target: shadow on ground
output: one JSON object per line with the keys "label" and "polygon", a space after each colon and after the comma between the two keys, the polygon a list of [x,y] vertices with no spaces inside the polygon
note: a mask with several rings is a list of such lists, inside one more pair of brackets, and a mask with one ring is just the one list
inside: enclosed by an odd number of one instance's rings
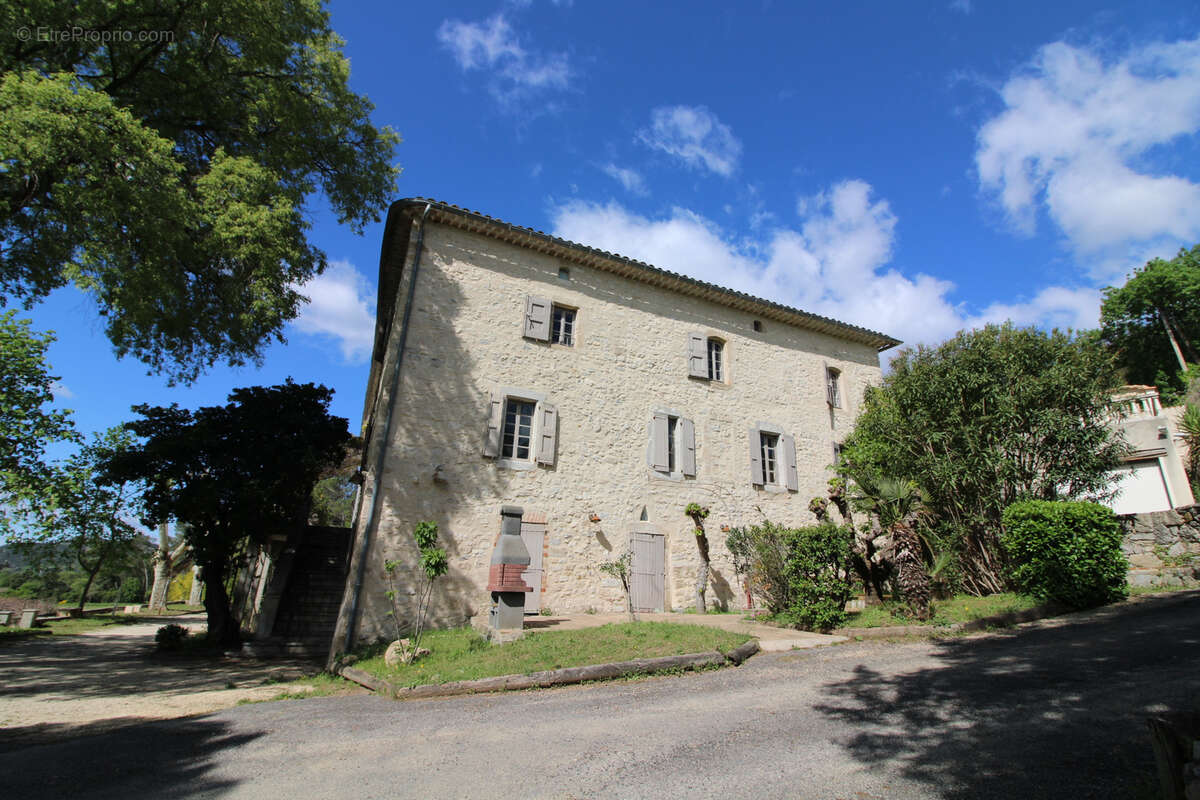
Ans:
{"label": "shadow on ground", "polygon": [[940,641],[935,646],[939,667],[889,675],[859,665],[852,678],[824,686],[829,699],[816,710],[861,730],[840,744],[862,765],[897,764],[905,776],[937,788],[944,797],[966,798],[1055,797],[1156,797],[1153,754],[1145,720],[1152,712],[1200,708],[1200,626],[1200,591],[1103,610],[1069,625],[1051,624],[983,638]]}
{"label": "shadow on ground", "polygon": [[209,717],[147,723],[51,745],[0,753],[0,796],[15,798],[106,798],[169,797],[175,800],[220,794],[233,788],[235,781],[215,778],[211,773],[227,751],[245,746],[259,737],[259,733],[231,735],[228,723]]}

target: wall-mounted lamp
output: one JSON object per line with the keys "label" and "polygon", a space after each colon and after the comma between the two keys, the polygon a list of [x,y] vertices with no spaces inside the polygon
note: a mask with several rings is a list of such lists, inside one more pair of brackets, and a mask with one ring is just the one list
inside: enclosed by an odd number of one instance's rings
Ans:
{"label": "wall-mounted lamp", "polygon": [[597,523],[601,521],[601,517],[594,511],[589,513],[589,520],[594,523]]}
{"label": "wall-mounted lamp", "polygon": [[445,483],[447,480],[442,471],[442,465],[440,464],[434,467],[432,476],[432,480],[437,483]]}

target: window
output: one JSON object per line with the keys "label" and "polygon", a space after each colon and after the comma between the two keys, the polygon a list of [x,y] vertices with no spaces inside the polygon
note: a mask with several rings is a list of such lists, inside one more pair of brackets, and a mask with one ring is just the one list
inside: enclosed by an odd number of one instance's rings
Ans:
{"label": "window", "polygon": [[831,368],[826,368],[826,377],[827,401],[831,407],[837,408],[841,408],[840,392],[839,385],[840,373],[837,369]]}
{"label": "window", "polygon": [[490,399],[487,430],[483,451],[484,456],[497,459],[504,466],[517,469],[531,469],[537,464],[552,466],[555,462],[557,431],[557,408],[544,400],[541,394],[518,389],[504,389],[492,392]]}
{"label": "window", "polygon": [[570,273],[568,267],[560,267],[558,271],[558,279],[566,281],[570,280]]}
{"label": "window", "polygon": [[718,381],[723,381],[723,342],[714,338],[707,339],[707,375],[709,380]]}
{"label": "window", "polygon": [[551,342],[568,346],[573,346],[574,337],[575,309],[554,305],[552,315]]}
{"label": "window", "polygon": [[832,463],[835,468],[840,465],[842,458],[842,444],[838,442],[833,442],[832,447],[833,459]]}
{"label": "window", "polygon": [[753,320],[753,330],[756,332],[763,332],[763,323],[759,320]]}
{"label": "window", "polygon": [[657,411],[652,416],[650,428],[650,439],[647,457],[649,467],[657,472],[676,477],[694,477],[696,473],[696,458],[695,427],[693,421],[683,417],[672,411]]}
{"label": "window", "polygon": [[716,382],[724,382],[727,374],[727,367],[724,349],[724,341],[715,337],[710,337],[702,332],[693,332],[688,335],[688,376]]}
{"label": "window", "polygon": [[756,486],[773,487],[777,490],[784,488],[793,492],[799,490],[795,439],[773,424],[767,423],[760,423],[749,431],[751,483]]}
{"label": "window", "polygon": [[779,436],[771,433],[761,432],[760,437],[764,484],[778,484],[777,454],[779,443]]}
{"label": "window", "polygon": [[501,446],[500,457],[505,458],[528,460],[530,455],[535,404],[528,401],[509,399],[505,405],[504,425]]}

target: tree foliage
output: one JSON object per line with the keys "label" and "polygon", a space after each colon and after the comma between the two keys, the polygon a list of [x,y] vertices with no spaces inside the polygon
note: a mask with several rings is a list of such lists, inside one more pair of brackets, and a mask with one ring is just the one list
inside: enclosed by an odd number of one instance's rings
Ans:
{"label": "tree foliage", "polygon": [[[39,334],[31,331],[29,321],[17,319],[13,311],[0,314],[0,508],[41,502],[50,478],[49,468],[45,461],[45,451],[48,444],[58,441],[74,440],[76,436],[69,411],[47,408],[53,401],[52,386],[56,378],[50,374],[46,353],[54,338],[52,333]],[[11,516],[0,511],[0,533],[4,532]]]}
{"label": "tree foliage", "polygon": [[1106,287],[1101,310],[1101,331],[1104,341],[1116,350],[1119,365],[1130,383],[1157,385],[1167,404],[1176,403],[1187,389],[1180,365],[1172,344],[1173,337],[1188,365],[1200,364],[1200,244],[1189,250],[1183,250],[1172,260],[1154,259],[1135,272],[1122,287]]}
{"label": "tree foliage", "polygon": [[297,314],[303,298],[295,287],[326,268],[326,256],[308,241],[307,198],[319,191],[338,220],[358,230],[377,218],[393,192],[398,171],[391,163],[398,136],[370,123],[371,103],[348,88],[349,64],[319,0],[198,0],[61,3],[0,1],[0,18],[9,32],[31,25],[53,32],[74,28],[104,32],[131,30],[132,36],[90,36],[61,39],[7,35],[0,46],[0,293],[30,303],[71,282],[95,298],[117,353],[137,357],[174,380],[191,380],[212,363],[257,361],[269,340],[282,340],[283,325]]}
{"label": "tree foliage", "polygon": [[285,535],[306,521],[311,490],[322,470],[342,457],[348,437],[346,420],[327,413],[333,392],[322,386],[289,382],[278,386],[235,389],[224,406],[202,407],[194,411],[171,407],[135,406],[142,418],[126,425],[143,440],[111,464],[109,478],[146,480],[147,525],[171,518],[186,525],[185,535],[205,583],[210,639],[224,645],[236,645],[239,638],[224,584],[243,546],[265,542],[274,534]]}
{"label": "tree foliage", "polygon": [[894,358],[881,386],[868,391],[862,413],[844,449],[840,472],[859,483],[877,485],[884,476],[912,482],[921,489],[943,547],[958,553],[965,590],[984,593],[1002,588],[1002,558],[996,538],[1004,508],[1019,498],[1077,498],[1106,492],[1108,471],[1118,465],[1125,445],[1106,423],[1108,402],[1117,380],[1110,357],[1093,337],[1018,328],[1008,324],[961,333],[939,346],[904,350]]}

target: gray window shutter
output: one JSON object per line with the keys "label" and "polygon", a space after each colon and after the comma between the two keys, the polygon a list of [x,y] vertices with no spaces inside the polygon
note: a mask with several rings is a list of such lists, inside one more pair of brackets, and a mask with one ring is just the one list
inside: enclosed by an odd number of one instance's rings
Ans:
{"label": "gray window shutter", "polygon": [[668,418],[666,414],[656,412],[652,416],[649,450],[649,466],[656,471],[666,472],[669,468],[668,431]]}
{"label": "gray window shutter", "polygon": [[527,296],[524,333],[524,337],[542,341],[550,341],[550,330],[551,302],[547,299]]}
{"label": "gray window shutter", "polygon": [[798,491],[798,475],[794,437],[783,434],[780,438],[782,453],[782,465],[786,488],[790,491]]}
{"label": "gray window shutter", "polygon": [[707,358],[707,339],[703,333],[694,332],[689,334],[688,341],[688,376],[708,379]]}
{"label": "gray window shutter", "polygon": [[762,460],[760,431],[756,428],[752,428],[748,430],[750,461],[750,471],[751,481],[753,485],[761,486],[765,484],[763,465]]}
{"label": "gray window shutter", "polygon": [[483,453],[487,457],[498,457],[500,450],[500,444],[504,397],[493,392],[490,397],[490,403],[487,430]]}
{"label": "gray window shutter", "polygon": [[537,463],[547,465],[554,465],[557,433],[557,410],[555,406],[544,403],[540,407],[539,413],[541,417],[540,440],[537,458]]}
{"label": "gray window shutter", "polygon": [[694,424],[690,419],[681,418],[678,423],[678,427],[681,443],[681,470],[684,476],[695,477],[697,471],[696,466],[696,449]]}

